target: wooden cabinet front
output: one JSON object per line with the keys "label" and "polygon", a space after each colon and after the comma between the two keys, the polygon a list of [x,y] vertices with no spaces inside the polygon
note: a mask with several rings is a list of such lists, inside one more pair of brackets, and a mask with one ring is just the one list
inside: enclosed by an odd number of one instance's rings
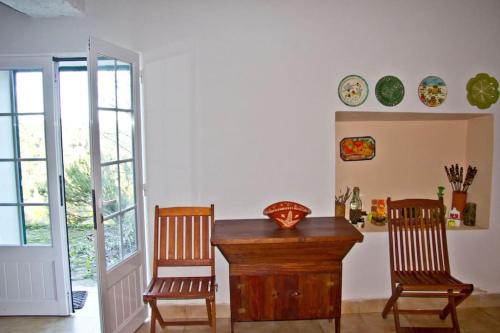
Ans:
{"label": "wooden cabinet front", "polygon": [[246,220],[216,220],[212,243],[218,247],[229,263],[231,310],[231,333],[235,322],[244,321],[311,319],[335,319],[335,331],[340,332],[342,260],[356,242],[362,241],[363,237],[347,220],[338,218],[306,218],[293,229],[287,230],[278,229],[273,222],[266,219]]}
{"label": "wooden cabinet front", "polygon": [[335,301],[338,291],[339,273],[316,273],[282,274],[278,273],[268,275],[246,275],[230,277],[231,299],[231,316],[237,321],[283,320],[333,318],[335,317]]}

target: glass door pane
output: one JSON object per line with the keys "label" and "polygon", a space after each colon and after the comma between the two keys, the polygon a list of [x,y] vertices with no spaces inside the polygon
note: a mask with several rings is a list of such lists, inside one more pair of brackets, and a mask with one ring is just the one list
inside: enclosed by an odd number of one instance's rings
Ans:
{"label": "glass door pane", "polygon": [[45,125],[46,120],[44,111],[43,86],[43,73],[41,69],[31,69],[29,70],[6,70],[0,71],[0,176],[0,214],[6,218],[1,220],[0,225],[2,232],[0,239],[0,245],[51,245],[50,216],[48,193],[48,178]]}
{"label": "glass door pane", "polygon": [[134,110],[132,106],[132,68],[131,64],[107,57],[98,57],[97,62],[98,110],[100,149],[100,163],[102,206],[106,263],[107,270],[137,251],[135,187],[135,163],[133,134],[133,124]]}

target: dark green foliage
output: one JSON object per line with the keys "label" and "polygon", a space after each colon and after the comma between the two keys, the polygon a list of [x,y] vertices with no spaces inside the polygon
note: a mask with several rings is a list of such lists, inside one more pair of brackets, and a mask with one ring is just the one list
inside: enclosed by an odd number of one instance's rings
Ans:
{"label": "dark green foliage", "polygon": [[67,221],[68,225],[81,224],[93,224],[92,207],[92,201],[91,192],[92,188],[89,162],[83,159],[79,159],[65,168],[65,181],[66,201]]}
{"label": "dark green foliage", "polygon": [[79,159],[72,163],[65,166],[65,185],[66,207],[68,229],[69,245],[69,250],[71,265],[72,280],[89,279],[95,279],[96,275],[95,247],[94,242],[95,234],[93,228],[92,193],[92,188],[90,164],[88,160],[84,159]]}

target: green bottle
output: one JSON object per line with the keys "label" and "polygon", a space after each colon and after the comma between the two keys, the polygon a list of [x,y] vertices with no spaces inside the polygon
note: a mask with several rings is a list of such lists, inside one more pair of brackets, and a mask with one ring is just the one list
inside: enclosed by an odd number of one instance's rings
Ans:
{"label": "green bottle", "polygon": [[362,203],[359,194],[359,187],[354,187],[353,190],[353,194],[352,198],[350,202],[349,219],[352,224],[357,224],[360,219],[361,221],[362,211]]}
{"label": "green bottle", "polygon": [[[444,193],[445,187],[443,186],[437,186],[438,190],[437,195],[438,199],[443,198],[444,198]],[[445,204],[444,206],[445,218],[447,215],[447,208]]]}

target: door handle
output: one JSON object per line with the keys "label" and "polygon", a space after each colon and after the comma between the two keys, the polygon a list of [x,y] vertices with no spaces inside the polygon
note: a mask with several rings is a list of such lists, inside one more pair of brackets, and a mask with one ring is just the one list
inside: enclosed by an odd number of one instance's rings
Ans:
{"label": "door handle", "polygon": [[95,191],[96,190],[92,189],[92,202],[93,218],[93,222],[94,230],[97,230],[97,222],[96,205]]}
{"label": "door handle", "polygon": [[63,176],[61,175],[59,175],[59,186],[60,202],[60,206],[64,206],[65,200],[65,195],[64,197],[65,192],[64,189],[64,185]]}

